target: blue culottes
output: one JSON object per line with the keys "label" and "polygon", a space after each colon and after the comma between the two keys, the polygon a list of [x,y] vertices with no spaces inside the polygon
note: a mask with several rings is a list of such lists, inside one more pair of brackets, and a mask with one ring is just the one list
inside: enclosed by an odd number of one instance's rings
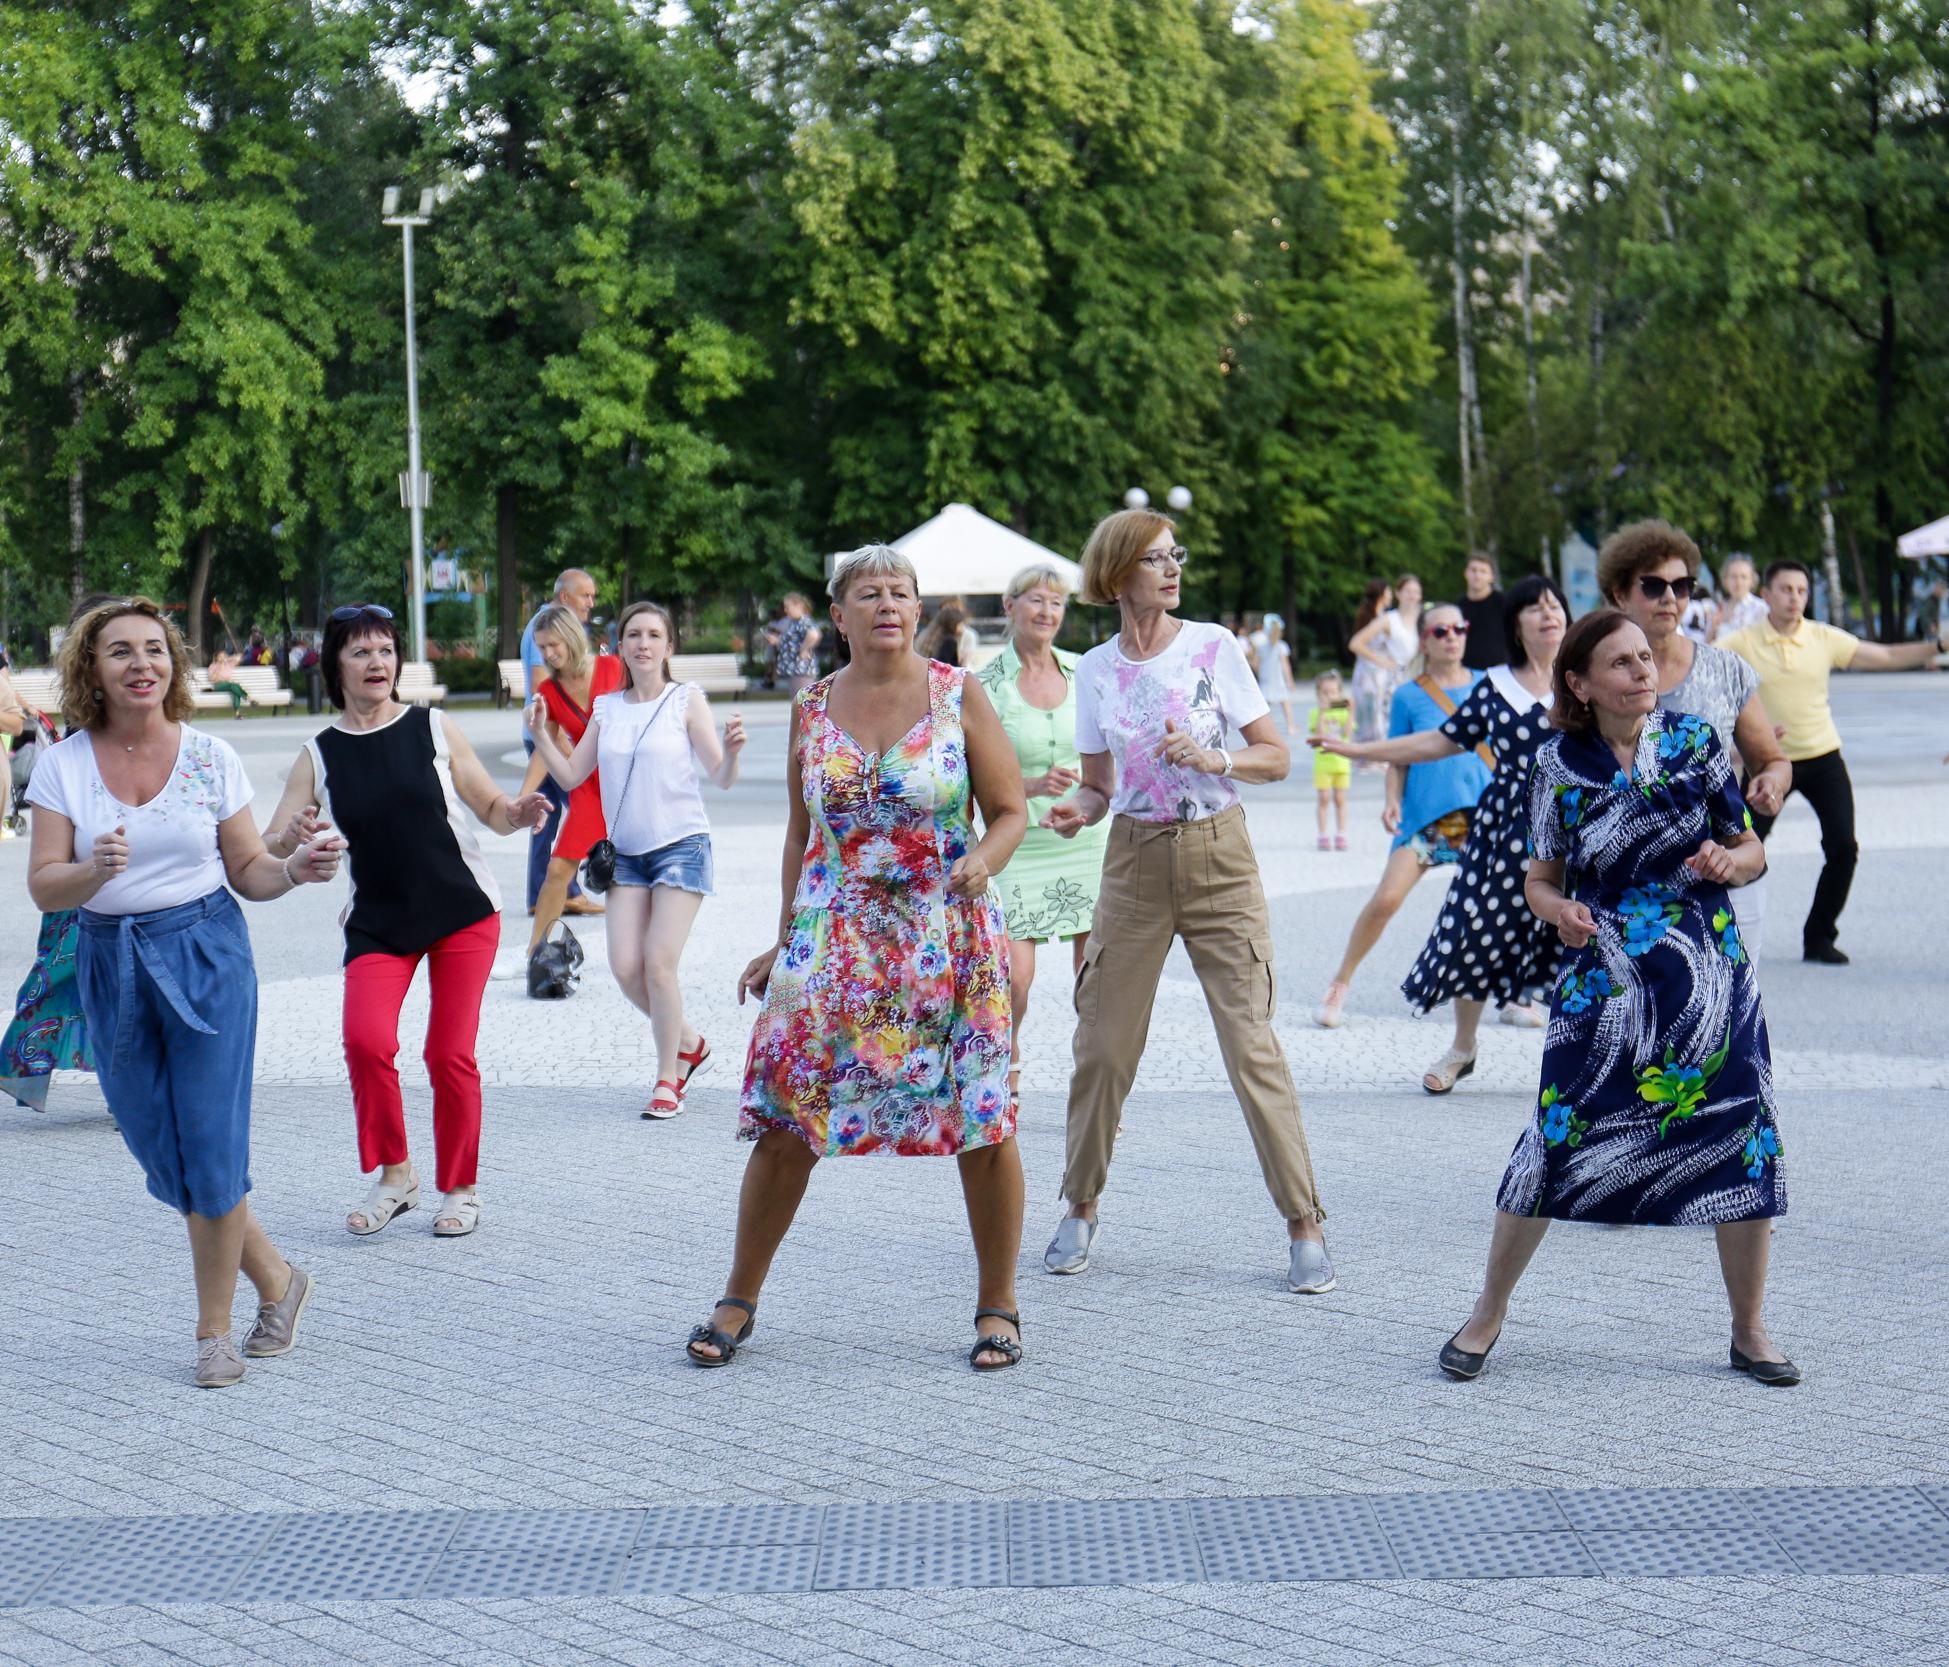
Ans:
{"label": "blue culottes", "polygon": [[202,899],[150,913],[121,916],[81,910],[76,979],[104,1094],[125,1142],[143,1169],[150,1193],[179,1212],[217,1218],[230,1212],[249,1192],[249,1130],[258,987],[243,911],[228,891],[220,888]]}

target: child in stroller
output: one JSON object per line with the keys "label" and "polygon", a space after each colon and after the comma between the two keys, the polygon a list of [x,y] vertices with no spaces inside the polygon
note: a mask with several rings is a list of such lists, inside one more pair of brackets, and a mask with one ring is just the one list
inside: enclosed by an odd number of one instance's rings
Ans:
{"label": "child in stroller", "polygon": [[59,741],[60,735],[53,722],[43,713],[27,709],[25,724],[20,734],[12,739],[9,763],[11,792],[4,824],[10,833],[20,834],[26,826],[27,788],[40,754]]}

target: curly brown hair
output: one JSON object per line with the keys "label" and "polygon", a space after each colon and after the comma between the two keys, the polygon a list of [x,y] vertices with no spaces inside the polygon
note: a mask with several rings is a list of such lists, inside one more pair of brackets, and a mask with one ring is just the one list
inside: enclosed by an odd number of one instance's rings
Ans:
{"label": "curly brown hair", "polygon": [[192,666],[183,637],[157,603],[143,596],[106,598],[74,619],[58,656],[64,725],[71,731],[102,726],[108,718],[96,661],[97,642],[104,627],[118,619],[135,615],[151,620],[160,628],[171,659],[171,680],[161,703],[164,716],[174,722],[185,722],[195,713]]}
{"label": "curly brown hair", "polygon": [[1697,545],[1687,534],[1662,519],[1646,519],[1623,526],[1605,540],[1597,556],[1596,573],[1600,595],[1609,603],[1615,604],[1639,577],[1675,557],[1683,561],[1689,574],[1696,578],[1701,558]]}

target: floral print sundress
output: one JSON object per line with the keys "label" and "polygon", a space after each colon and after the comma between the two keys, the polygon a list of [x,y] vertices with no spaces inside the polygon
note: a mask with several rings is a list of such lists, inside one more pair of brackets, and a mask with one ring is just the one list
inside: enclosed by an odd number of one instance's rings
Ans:
{"label": "floral print sundress", "polygon": [[796,1132],[817,1155],[945,1155],[1006,1141],[1016,1130],[1007,1081],[1011,1018],[1006,928],[994,896],[958,899],[946,889],[951,866],[973,846],[971,787],[962,724],[963,670],[929,662],[929,712],[884,754],[870,754],[827,716],[830,676],[800,694],[798,758],[811,825],[788,939],[775,961],[762,1010],[753,1030],[742,1093],[739,1136],[753,1140],[772,1128]]}
{"label": "floral print sundress", "polygon": [[1554,735],[1539,748],[1530,782],[1530,856],[1566,862],[1566,894],[1588,906],[1599,932],[1583,950],[1566,954],[1555,983],[1535,1110],[1512,1155],[1496,1203],[1506,1213],[1601,1223],[1700,1225],[1782,1216],[1788,1207],[1768,1040],[1755,972],[1742,944],[1728,888],[1696,877],[1683,863],[1707,836],[1723,843],[1751,826],[1728,759],[1709,722],[1657,710],[1648,717],[1628,774],[1596,733]]}

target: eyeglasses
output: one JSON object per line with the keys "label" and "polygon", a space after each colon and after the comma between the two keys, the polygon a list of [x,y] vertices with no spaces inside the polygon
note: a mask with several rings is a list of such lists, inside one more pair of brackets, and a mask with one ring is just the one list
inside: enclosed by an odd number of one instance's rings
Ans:
{"label": "eyeglasses", "polygon": [[1446,639],[1452,636],[1458,640],[1466,637],[1469,631],[1469,625],[1464,623],[1449,625],[1434,625],[1426,628],[1424,634],[1431,638],[1439,640]]}
{"label": "eyeglasses", "polygon": [[1185,566],[1189,552],[1182,546],[1174,546],[1167,550],[1147,552],[1139,558],[1140,564],[1156,572],[1164,572],[1167,565],[1180,570]]}
{"label": "eyeglasses", "polygon": [[1694,593],[1696,581],[1691,577],[1683,577],[1673,580],[1667,580],[1654,575],[1641,575],[1637,582],[1641,593],[1647,600],[1659,601],[1669,594],[1681,602],[1689,601]]}
{"label": "eyeglasses", "polygon": [[390,610],[379,604],[355,604],[340,607],[332,611],[328,617],[331,624],[342,624],[367,615],[391,622],[395,616]]}

